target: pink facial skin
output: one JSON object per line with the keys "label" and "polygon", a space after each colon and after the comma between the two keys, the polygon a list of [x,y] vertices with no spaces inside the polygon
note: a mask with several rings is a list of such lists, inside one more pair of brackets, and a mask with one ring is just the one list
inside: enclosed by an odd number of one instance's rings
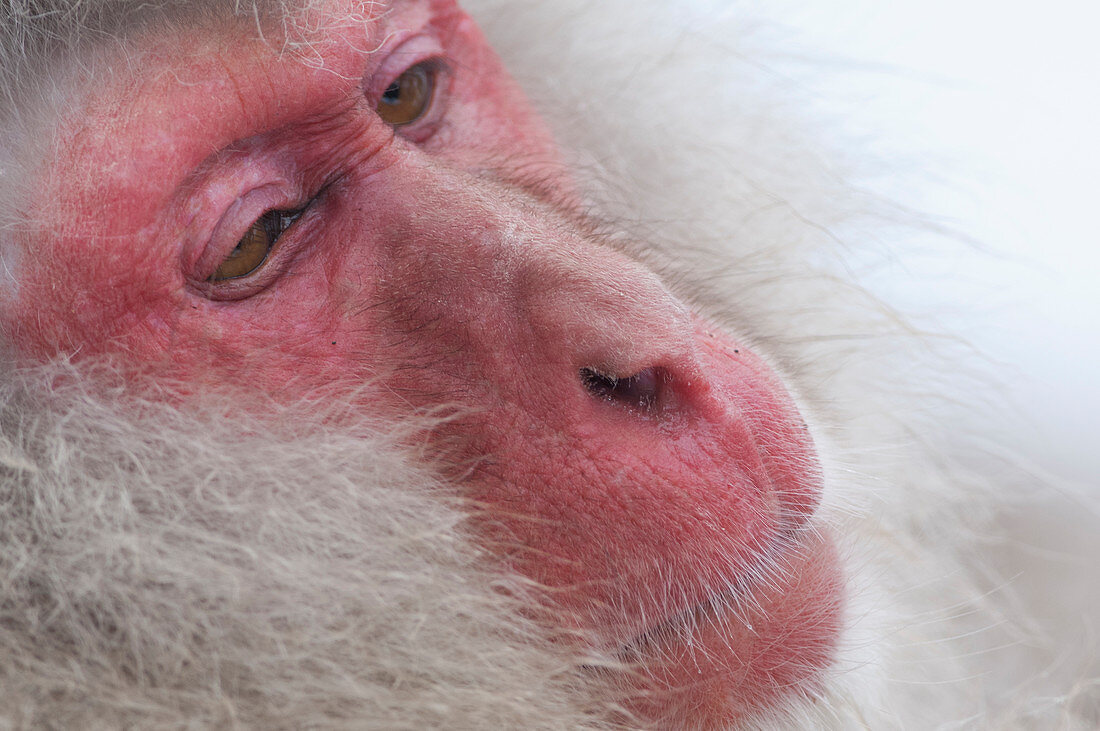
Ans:
{"label": "pink facial skin", "polygon": [[[27,225],[20,235],[20,290],[0,314],[3,329],[29,358],[112,353],[184,381],[229,381],[291,399],[319,391],[356,393],[364,410],[398,415],[454,405],[461,413],[433,436],[461,474],[463,493],[495,508],[482,533],[516,568],[550,587],[604,649],[643,664],[658,691],[640,694],[635,711],[667,724],[733,722],[786,694],[809,691],[831,658],[839,627],[842,581],[831,541],[807,527],[820,495],[820,477],[811,439],[779,380],[759,358],[691,312],[650,272],[607,245],[577,211],[573,184],[547,132],[470,19],[449,0],[368,3],[334,0],[316,14],[307,54],[281,53],[279,39],[257,40],[252,25],[137,38],[128,76],[88,79],[56,133],[57,160],[42,172],[41,198],[27,203]],[[263,267],[246,278],[213,284],[206,280],[255,220],[269,210],[305,209],[281,237]],[[422,119],[396,132],[375,113],[382,91],[408,67],[431,58],[439,72],[434,100]],[[371,17],[346,23],[352,9]]]}

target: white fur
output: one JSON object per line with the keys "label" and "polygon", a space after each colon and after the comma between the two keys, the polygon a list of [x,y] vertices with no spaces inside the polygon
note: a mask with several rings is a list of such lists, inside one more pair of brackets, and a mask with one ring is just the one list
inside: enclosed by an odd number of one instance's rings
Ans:
{"label": "white fur", "polygon": [[[359,421],[315,403],[262,422],[240,414],[230,395],[185,410],[137,397],[106,369],[79,371],[60,365],[9,373],[0,392],[0,475],[2,479],[0,546],[0,727],[11,728],[373,728],[575,728],[587,725],[567,662],[514,610],[527,588],[486,568],[463,534],[463,511],[431,478],[392,446],[402,430]],[[322,426],[326,417],[344,422],[340,429]]]}
{"label": "white fur", "polygon": [[[560,0],[551,7],[486,2],[490,37],[505,49],[522,79],[593,177],[591,188],[601,210],[622,217],[622,229],[661,249],[641,254],[660,263],[681,292],[746,335],[785,372],[817,428],[816,437],[829,459],[825,513],[846,547],[850,580],[847,634],[823,703],[762,724],[813,728],[1094,727],[1100,720],[1095,607],[1070,603],[1061,611],[1050,610],[1060,597],[1096,595],[1097,577],[1086,556],[1100,548],[1096,515],[1082,511],[1063,526],[1075,536],[1080,558],[1030,555],[1023,530],[1039,514],[1064,515],[1074,503],[1018,466],[983,434],[958,433],[958,415],[984,409],[995,434],[997,395],[990,364],[950,337],[915,332],[902,318],[863,293],[845,268],[849,253],[885,246],[889,258],[891,236],[922,222],[858,189],[859,168],[799,111],[799,84],[774,70],[748,7],[726,7],[726,13],[676,15],[667,4],[607,1],[598,5]],[[525,44],[515,30],[522,16],[570,40],[565,54],[561,44]],[[1053,633],[1032,620],[1039,615],[1069,629]],[[1023,555],[1031,559],[1030,574],[1021,576]],[[1044,582],[1057,571],[1069,581]]]}
{"label": "white fur", "polygon": [[[704,311],[742,334],[790,379],[825,455],[829,490],[821,512],[841,542],[850,582],[845,635],[820,699],[774,710],[753,724],[763,728],[1093,728],[1100,720],[1093,638],[1076,659],[1042,637],[1028,583],[999,559],[1002,526],[1043,501],[1042,488],[977,436],[953,433],[952,413],[980,407],[986,377],[980,360],[954,341],[917,332],[850,282],[843,264],[849,247],[872,245],[908,221],[851,185],[853,167],[798,114],[797,89],[768,72],[768,56],[740,8],[694,17],[664,2],[561,0],[539,4],[481,0],[468,3],[575,159],[595,211],[622,234],[618,240]],[[462,515],[430,473],[373,424],[355,423],[354,437],[305,405],[263,422],[210,406],[181,410],[112,390],[110,370],[86,386],[88,374],[62,366],[10,374],[0,393],[0,724],[12,727],[573,728],[618,718],[586,668],[600,659],[569,656],[513,610],[530,593],[518,579],[495,574],[464,535]]]}

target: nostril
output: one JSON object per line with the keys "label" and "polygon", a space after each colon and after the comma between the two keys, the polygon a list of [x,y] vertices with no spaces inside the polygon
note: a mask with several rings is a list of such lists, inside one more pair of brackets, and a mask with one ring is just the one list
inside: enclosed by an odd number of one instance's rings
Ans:
{"label": "nostril", "polygon": [[588,392],[595,397],[645,411],[650,411],[658,405],[662,388],[669,379],[668,373],[661,367],[649,367],[631,376],[623,377],[611,376],[591,368],[581,368],[580,373],[581,381]]}

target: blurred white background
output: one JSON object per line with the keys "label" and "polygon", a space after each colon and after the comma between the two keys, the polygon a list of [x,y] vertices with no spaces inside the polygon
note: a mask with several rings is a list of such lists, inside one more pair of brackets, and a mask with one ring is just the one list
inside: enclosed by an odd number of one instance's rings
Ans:
{"label": "blurred white background", "polygon": [[[778,23],[777,45],[793,52],[789,63],[801,82],[809,65],[821,67],[811,86],[823,109],[845,122],[844,133],[863,140],[873,151],[905,168],[897,179],[882,175],[882,193],[933,214],[933,220],[972,237],[976,248],[961,247],[950,257],[907,258],[895,272],[877,273],[870,286],[903,309],[927,313],[1005,365],[1006,395],[1022,415],[1011,436],[1024,458],[1058,476],[1082,482],[1100,496],[1100,453],[1097,424],[1100,413],[1100,100],[1100,3],[1093,0],[1051,0],[1041,3],[984,0],[838,0],[812,4],[775,0],[755,9]],[[930,290],[925,273],[944,284]],[[714,9],[716,0],[695,0]],[[904,180],[905,190],[888,189]]]}

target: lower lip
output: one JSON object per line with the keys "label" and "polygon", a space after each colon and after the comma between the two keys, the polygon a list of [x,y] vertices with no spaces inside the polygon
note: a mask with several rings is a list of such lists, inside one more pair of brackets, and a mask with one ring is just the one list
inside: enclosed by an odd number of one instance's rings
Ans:
{"label": "lower lip", "polygon": [[753,715],[793,695],[811,696],[820,688],[822,671],[832,663],[840,630],[843,605],[843,578],[838,555],[831,538],[819,532],[805,532],[805,539],[782,553],[775,562],[782,570],[769,573],[737,595],[712,600],[649,632],[624,657],[631,669],[626,707],[639,716],[653,721],[659,727],[716,727],[749,720]]}

